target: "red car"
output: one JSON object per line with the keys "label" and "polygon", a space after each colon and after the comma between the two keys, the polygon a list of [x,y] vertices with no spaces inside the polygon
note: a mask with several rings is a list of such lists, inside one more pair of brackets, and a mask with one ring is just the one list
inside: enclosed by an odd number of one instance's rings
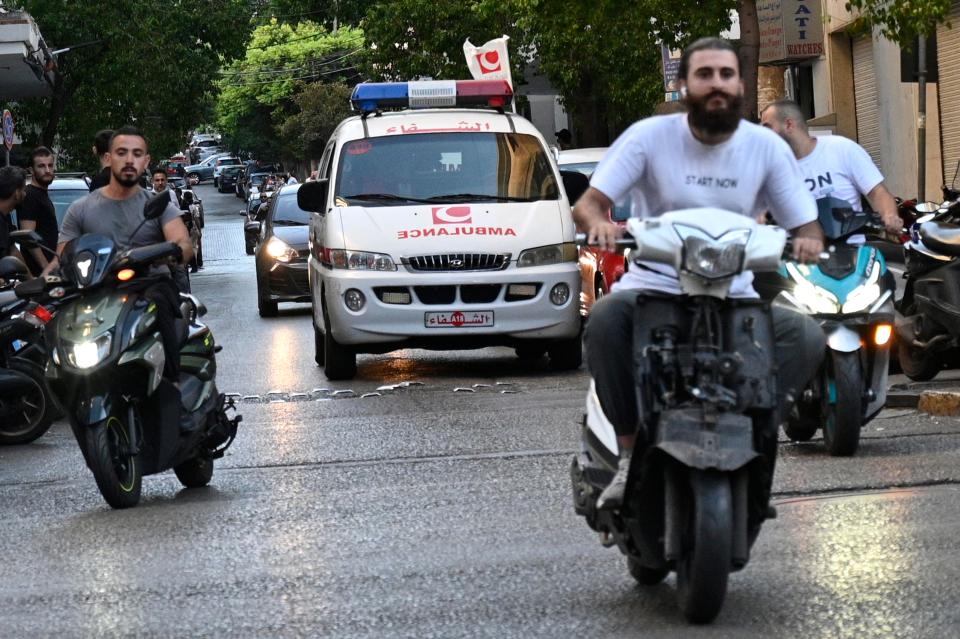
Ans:
{"label": "red car", "polygon": [[[581,247],[579,253],[579,260],[582,280],[580,313],[586,318],[596,300],[608,293],[615,282],[621,278],[626,270],[626,260],[623,251],[614,252],[604,251],[590,247]],[[608,148],[604,147],[560,151],[558,155],[558,163],[561,170],[578,171],[590,177]],[[631,202],[629,196],[622,201],[617,202],[610,214],[612,220],[622,225],[631,215]]]}

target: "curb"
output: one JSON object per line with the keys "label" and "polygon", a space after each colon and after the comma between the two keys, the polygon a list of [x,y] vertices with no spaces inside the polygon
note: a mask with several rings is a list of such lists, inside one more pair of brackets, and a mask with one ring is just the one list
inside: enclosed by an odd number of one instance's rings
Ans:
{"label": "curb", "polygon": [[921,391],[919,395],[916,407],[919,411],[938,416],[960,416],[960,392],[950,391]]}

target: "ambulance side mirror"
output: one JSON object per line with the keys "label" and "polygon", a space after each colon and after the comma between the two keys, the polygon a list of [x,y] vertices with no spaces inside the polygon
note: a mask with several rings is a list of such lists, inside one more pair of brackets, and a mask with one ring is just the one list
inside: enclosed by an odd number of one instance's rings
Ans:
{"label": "ambulance side mirror", "polygon": [[297,192],[297,203],[299,208],[305,211],[323,213],[325,212],[328,190],[329,181],[326,177],[315,181],[302,184]]}

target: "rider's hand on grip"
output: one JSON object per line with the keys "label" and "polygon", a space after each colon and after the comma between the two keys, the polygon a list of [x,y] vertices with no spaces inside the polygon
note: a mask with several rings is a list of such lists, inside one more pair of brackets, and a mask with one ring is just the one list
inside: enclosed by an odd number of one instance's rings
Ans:
{"label": "rider's hand on grip", "polygon": [[623,229],[618,225],[608,221],[603,221],[591,225],[587,230],[587,244],[597,246],[602,250],[609,251],[613,251],[617,250],[617,241],[623,234]]}
{"label": "rider's hand on grip", "polygon": [[821,255],[824,251],[824,246],[823,242],[820,238],[810,237],[792,237],[792,248],[793,258],[797,261],[803,263],[816,263],[821,259]]}

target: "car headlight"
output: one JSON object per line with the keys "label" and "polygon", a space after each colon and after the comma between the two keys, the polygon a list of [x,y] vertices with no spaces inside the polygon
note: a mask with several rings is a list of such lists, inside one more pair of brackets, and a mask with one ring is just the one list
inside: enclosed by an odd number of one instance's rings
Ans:
{"label": "car headlight", "polygon": [[565,262],[573,262],[578,261],[579,254],[576,244],[572,243],[563,243],[533,248],[522,251],[517,260],[517,267],[543,266]]}
{"label": "car headlight", "polygon": [[879,285],[879,280],[881,268],[879,260],[875,260],[868,275],[867,281],[853,289],[847,296],[842,308],[842,313],[854,313],[862,311],[866,309],[880,297],[882,291]]}
{"label": "car headlight", "polygon": [[821,287],[812,284],[805,276],[805,272],[809,274],[809,270],[806,266],[801,268],[792,262],[786,262],[786,269],[794,283],[794,287],[791,292],[794,299],[814,313],[834,314],[840,311],[841,306],[837,297],[832,293]]}
{"label": "car headlight", "polygon": [[398,270],[390,255],[379,253],[338,249],[332,249],[324,248],[322,262],[334,269],[357,270],[390,271]]}
{"label": "car headlight", "polygon": [[274,236],[266,243],[265,250],[268,255],[280,262],[286,263],[295,260],[298,256],[297,251],[291,247],[285,242]]}
{"label": "car headlight", "polygon": [[706,279],[716,279],[725,278],[738,273],[742,270],[747,242],[751,232],[745,228],[731,231],[718,238],[711,237],[700,229],[675,223],[674,228],[683,240],[683,270]]}
{"label": "car headlight", "polygon": [[65,349],[69,363],[77,368],[84,369],[89,369],[99,364],[109,355],[112,342],[112,333],[105,333],[96,339],[91,341],[80,342],[67,345]]}

